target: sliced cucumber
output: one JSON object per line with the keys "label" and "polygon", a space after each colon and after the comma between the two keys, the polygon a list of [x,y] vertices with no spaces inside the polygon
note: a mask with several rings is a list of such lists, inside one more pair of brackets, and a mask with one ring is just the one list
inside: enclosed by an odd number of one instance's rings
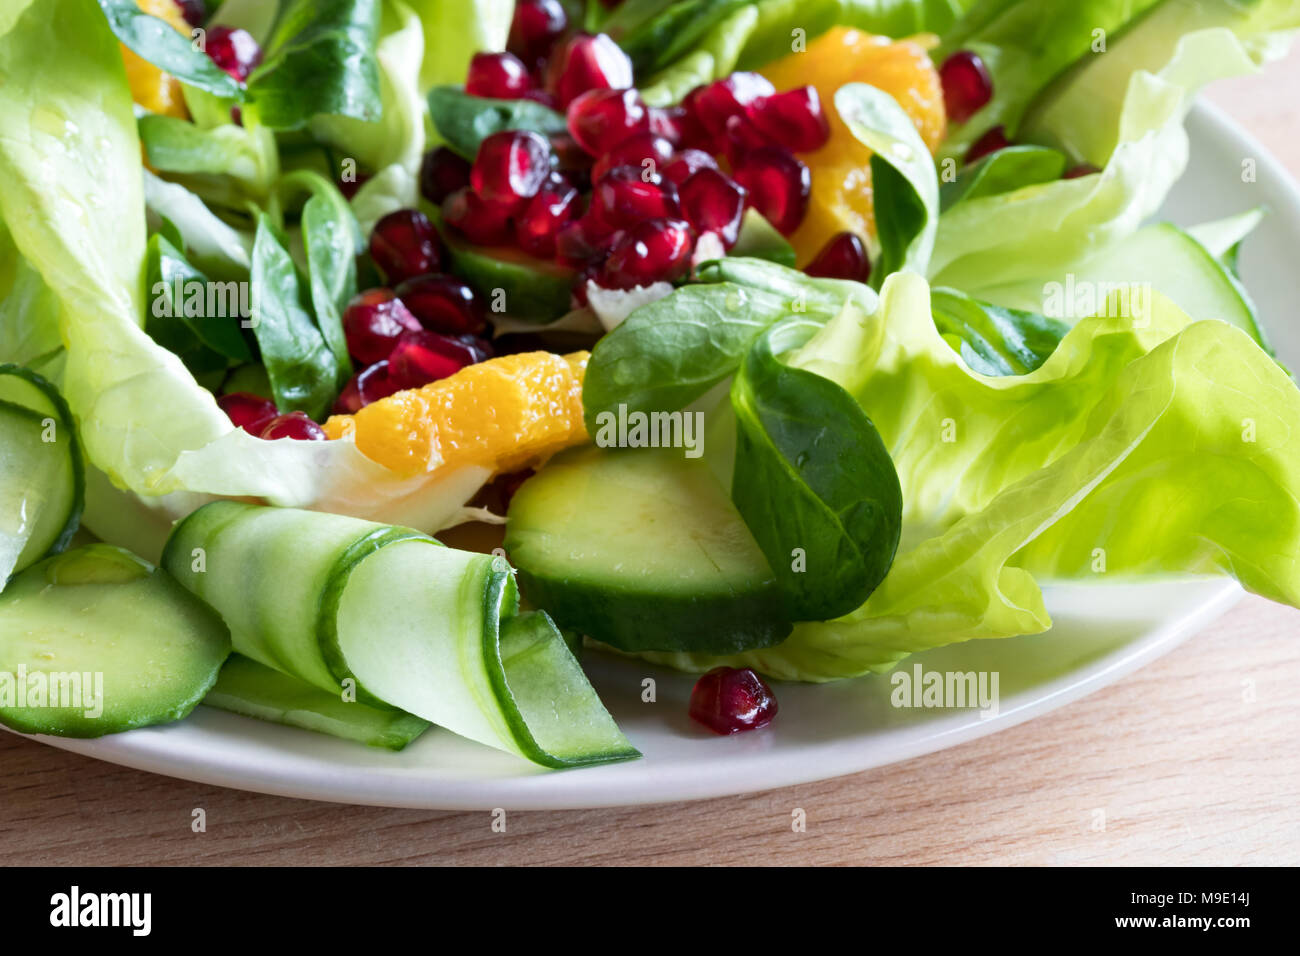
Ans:
{"label": "sliced cucumber", "polygon": [[[13,578],[0,598],[0,723],[22,732],[87,738],[177,720],[186,716],[210,689],[231,647],[227,628],[213,610],[187,592],[167,573],[118,548],[97,543],[43,560]],[[33,696],[40,686],[47,690],[43,699]]]}
{"label": "sliced cucumber", "polygon": [[84,504],[84,476],[83,461],[72,414],[54,386],[38,374],[18,365],[0,365],[0,488],[0,590],[9,575],[24,569],[44,556],[64,550],[76,532]]}
{"label": "sliced cucumber", "polygon": [[733,257],[746,257],[768,260],[794,269],[796,261],[796,253],[789,241],[756,210],[751,208],[745,211],[737,241],[728,254]]}
{"label": "sliced cucumber", "polygon": [[505,547],[519,572],[524,593],[532,603],[547,610],[559,624],[626,651],[663,650],[725,654],[779,643],[791,630],[775,578],[761,551],[727,495],[701,459],[686,459],[680,449],[627,449],[610,451],[588,446],[559,454],[516,492],[509,509]]}
{"label": "sliced cucumber", "polygon": [[447,237],[447,245],[452,257],[451,271],[476,290],[491,308],[499,300],[504,312],[515,318],[543,323],[559,318],[570,311],[571,288],[575,275],[574,271],[547,260],[538,259],[518,250],[505,247],[476,247],[454,237]]}
{"label": "sliced cucumber", "polygon": [[[175,527],[163,555],[163,565],[226,618],[237,651],[337,697],[352,688],[360,701],[396,707],[462,735],[553,767],[617,760],[637,755],[618,729],[573,661],[559,632],[552,627],[547,640],[556,646],[526,657],[527,667],[506,667],[500,644],[502,619],[514,615],[518,598],[510,568],[498,557],[450,549],[417,532],[334,515],[217,501],[203,507]],[[533,706],[537,686],[563,687],[565,696],[551,699],[544,713]],[[558,709],[572,733],[554,733],[546,715]]]}
{"label": "sliced cucumber", "polygon": [[394,751],[401,750],[431,726],[428,721],[399,710],[374,707],[360,702],[344,700],[341,695],[328,693],[239,654],[232,654],[222,669],[216,683],[203,701],[204,705],[268,721],[318,732]]}

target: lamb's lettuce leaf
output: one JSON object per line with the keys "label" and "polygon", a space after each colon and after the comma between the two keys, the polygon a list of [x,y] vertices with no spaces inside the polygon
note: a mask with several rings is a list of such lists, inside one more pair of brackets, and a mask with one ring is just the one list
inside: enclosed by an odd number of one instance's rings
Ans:
{"label": "lamb's lettuce leaf", "polygon": [[145,169],[143,173],[143,194],[149,226],[155,232],[165,228],[174,233],[172,241],[183,248],[191,262],[210,276],[224,280],[246,279],[250,268],[253,237],[251,233],[231,226],[212,212],[199,196],[179,184],[164,180]]}
{"label": "lamb's lettuce leaf", "polygon": [[344,151],[345,155],[376,171],[396,163],[414,174],[418,169],[425,145],[425,108],[418,76],[425,54],[423,25],[412,9],[400,0],[385,0],[376,57],[378,63],[382,112],[379,120],[367,121],[347,116],[321,115],[309,123],[312,134]]}
{"label": "lamb's lettuce leaf", "polygon": [[494,133],[509,130],[528,130],[548,136],[562,133],[567,130],[567,122],[564,115],[542,104],[529,100],[502,100],[469,95],[460,85],[446,84],[434,87],[428,94],[429,115],[435,131],[448,147],[467,159],[474,159],[482,141]]}
{"label": "lamb's lettuce leaf", "polygon": [[1052,182],[1060,178],[1065,169],[1066,157],[1058,150],[1043,147],[1018,145],[1004,148],[986,156],[962,168],[954,179],[942,183],[940,187],[941,210],[945,211],[960,202],[1010,192],[1030,185]]}
{"label": "lamb's lettuce leaf", "polygon": [[[874,315],[847,308],[792,357],[791,364],[834,379],[856,396],[879,430],[898,471],[904,499],[902,545],[888,577],[860,608],[834,621],[799,624],[784,644],[726,659],[783,679],[828,680],[887,669],[908,653],[959,641],[1040,632],[1050,625],[1038,579],[1096,577],[1099,554],[1108,579],[1169,572],[1230,573],[1250,590],[1279,601],[1300,602],[1300,390],[1248,336],[1220,321],[1195,322],[1157,293],[1150,322],[1140,329],[1124,318],[1100,316],[1077,323],[1042,367],[1027,375],[990,378],[971,371],[943,340],[932,323],[928,288],[921,277],[901,273],[887,280]],[[686,669],[702,670],[719,664],[719,658],[688,655],[646,655]]]}
{"label": "lamb's lettuce leaf", "polygon": [[940,333],[958,352],[969,367],[985,375],[1021,375],[1035,370],[1052,354],[1070,327],[1067,323],[1033,312],[1006,308],[977,300],[951,289],[933,289],[931,299],[933,320]]}
{"label": "lamb's lettuce leaf", "polygon": [[136,55],[186,83],[225,98],[242,101],[245,95],[243,86],[216,65],[189,35],[180,33],[166,21],[142,11],[134,0],[97,0],[103,15],[116,37]]}
{"label": "lamb's lettuce leaf", "polygon": [[224,124],[205,129],[189,121],[170,116],[147,114],[139,118],[139,133],[149,164],[155,171],[191,177],[198,181],[230,181],[251,199],[263,202],[279,172],[279,160],[273,135],[266,128],[251,122],[245,125]]}

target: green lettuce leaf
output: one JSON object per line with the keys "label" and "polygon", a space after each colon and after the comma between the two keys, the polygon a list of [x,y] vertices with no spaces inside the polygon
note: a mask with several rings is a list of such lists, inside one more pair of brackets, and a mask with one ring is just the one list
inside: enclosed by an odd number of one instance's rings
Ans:
{"label": "green lettuce leaf", "polygon": [[[1040,632],[1050,626],[1037,579],[1096,579],[1099,565],[1108,579],[1177,572],[1231,574],[1249,589],[1272,599],[1300,604],[1300,394],[1292,381],[1247,335],[1219,321],[1194,322],[1157,293],[1149,322],[1139,329],[1124,318],[1101,316],[1078,322],[1043,366],[1028,375],[991,378],[974,372],[946,345],[932,323],[928,287],[920,277],[901,273],[886,282],[874,316],[847,308],[791,359],[792,363],[837,381],[854,393],[877,427],[895,463],[903,491],[903,542],[889,575],[862,607],[834,621],[800,624],[782,645],[726,659],[777,677],[821,681],[885,670],[909,653],[960,641]],[[719,658],[688,655],[646,655],[685,669],[702,670],[719,664]]]}
{"label": "green lettuce leaf", "polygon": [[409,0],[409,5],[422,21],[424,30],[424,56],[419,79],[422,95],[435,85],[464,82],[470,60],[475,53],[504,50],[514,10],[513,0]]}
{"label": "green lettuce leaf", "polygon": [[245,95],[243,86],[217,66],[194,42],[190,36],[180,33],[165,21],[142,11],[134,0],[99,0],[98,4],[112,31],[122,43],[143,59],[186,83],[225,98],[242,101]]}

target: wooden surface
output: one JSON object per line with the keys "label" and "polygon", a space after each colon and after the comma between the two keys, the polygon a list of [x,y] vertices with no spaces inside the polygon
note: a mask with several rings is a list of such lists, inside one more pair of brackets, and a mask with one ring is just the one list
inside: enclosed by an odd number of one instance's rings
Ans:
{"label": "wooden surface", "polygon": [[[863,774],[741,797],[622,810],[510,813],[505,834],[493,832],[489,814],[390,810],[303,802],[199,785],[115,767],[0,732],[0,864],[588,864],[826,863],[847,864],[1300,864],[1300,613],[1251,597],[1166,657],[1109,688],[1039,719],[957,748]],[[1294,56],[1259,77],[1223,82],[1210,94],[1300,177],[1300,57]],[[206,810],[207,833],[189,829],[194,808]],[[792,832],[793,809],[807,813],[807,832]]]}

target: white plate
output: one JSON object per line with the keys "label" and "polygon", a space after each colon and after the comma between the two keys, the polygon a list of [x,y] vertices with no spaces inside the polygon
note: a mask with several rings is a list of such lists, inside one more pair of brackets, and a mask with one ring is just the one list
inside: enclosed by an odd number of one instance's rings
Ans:
{"label": "white plate", "polygon": [[[585,662],[597,687],[644,760],[567,772],[549,772],[435,728],[398,755],[201,707],[185,722],[90,741],[38,738],[58,747],[132,767],[208,783],[296,797],[388,806],[464,809],[555,809],[650,803],[742,793],[832,777],[900,761],[1012,726],[1088,694],[1158,657],[1226,610],[1241,594],[1234,582],[1205,581],[1047,589],[1047,602],[1056,624],[1044,635],[962,644],[916,655],[901,666],[920,664],[927,670],[999,672],[1000,710],[986,719],[975,710],[895,709],[887,676],[826,685],[778,685],[780,717],[764,731],[720,739],[694,726],[685,715],[692,679],[635,661],[588,655]],[[1165,206],[1167,217],[1185,225],[1267,204],[1273,213],[1247,242],[1242,258],[1246,279],[1282,355],[1300,366],[1300,331],[1283,323],[1295,301],[1293,250],[1300,244],[1300,193],[1275,161],[1218,112],[1202,103],[1188,117],[1192,164]],[[1242,158],[1257,159],[1257,183],[1241,183]],[[643,678],[657,681],[657,703],[641,703]]]}

